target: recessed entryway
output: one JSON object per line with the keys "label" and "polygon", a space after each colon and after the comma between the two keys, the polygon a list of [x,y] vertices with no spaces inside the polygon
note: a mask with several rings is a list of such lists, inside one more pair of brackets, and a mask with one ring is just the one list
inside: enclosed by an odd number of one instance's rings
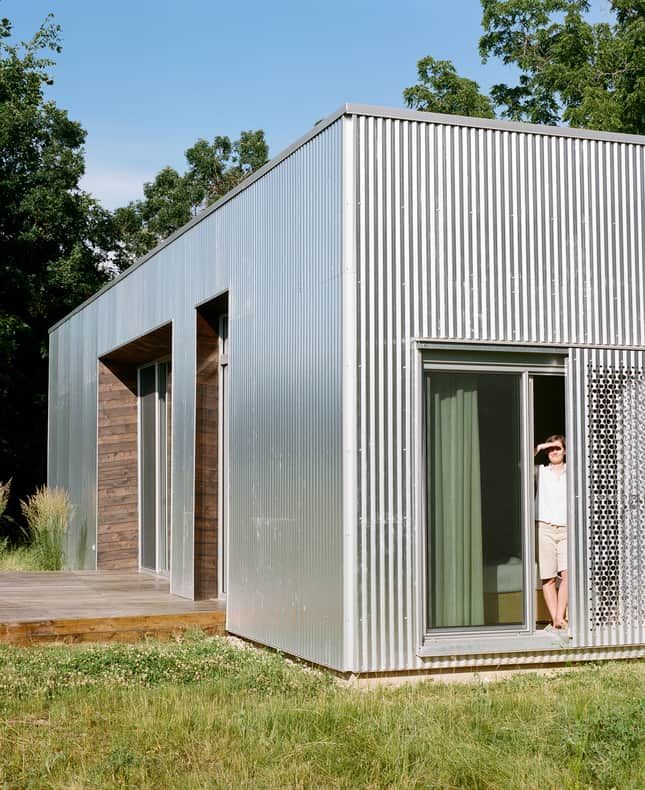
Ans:
{"label": "recessed entryway", "polygon": [[196,391],[195,482],[194,571],[195,598],[223,597],[226,593],[227,547],[227,453],[229,341],[228,336],[228,295],[225,294],[196,308]]}
{"label": "recessed entryway", "polygon": [[[170,363],[172,347],[172,324],[167,324],[102,356],[98,361],[97,512],[97,569],[136,570],[143,568],[169,572],[170,520],[170,464],[159,464],[157,457],[158,433],[160,416],[157,371],[154,366],[143,376],[145,408],[140,408],[141,377],[138,371],[156,360],[165,359],[164,405],[161,409],[165,417],[162,427],[164,434],[162,455],[169,458],[171,441],[170,420]],[[141,489],[141,415],[154,433],[152,444],[146,441],[146,485]],[[153,523],[154,541],[150,542],[141,538],[148,531],[142,529],[141,517],[145,511],[146,523]],[[159,547],[157,541],[158,525],[165,519],[164,537],[159,534]],[[146,506],[142,508],[144,491],[146,495]],[[154,390],[155,394],[149,397],[148,389]],[[155,513],[152,522],[148,515]]]}

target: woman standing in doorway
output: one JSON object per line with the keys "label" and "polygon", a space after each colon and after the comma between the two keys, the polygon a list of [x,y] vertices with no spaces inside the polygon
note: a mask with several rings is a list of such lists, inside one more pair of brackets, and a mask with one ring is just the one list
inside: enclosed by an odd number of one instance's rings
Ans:
{"label": "woman standing in doorway", "polygon": [[[549,464],[538,466],[536,478],[537,486],[535,510],[538,529],[539,567],[544,599],[552,620],[553,628],[562,629],[568,627],[565,617],[568,601],[567,537],[566,441],[563,435],[552,435],[536,447],[535,456],[543,450],[547,453]],[[557,587],[556,580],[560,575],[560,583]]]}

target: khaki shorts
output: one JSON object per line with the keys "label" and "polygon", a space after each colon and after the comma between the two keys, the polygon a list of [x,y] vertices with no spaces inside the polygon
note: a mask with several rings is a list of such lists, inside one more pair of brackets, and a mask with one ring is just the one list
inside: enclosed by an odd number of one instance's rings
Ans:
{"label": "khaki shorts", "polygon": [[556,526],[543,522],[537,522],[538,528],[539,566],[540,579],[555,578],[558,573],[567,569],[567,526]]}

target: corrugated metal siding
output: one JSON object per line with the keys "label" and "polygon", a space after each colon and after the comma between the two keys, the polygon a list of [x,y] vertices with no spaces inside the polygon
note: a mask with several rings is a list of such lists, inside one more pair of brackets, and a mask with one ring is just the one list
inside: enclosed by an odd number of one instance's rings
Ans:
{"label": "corrugated metal siding", "polygon": [[70,533],[70,556],[86,567],[94,567],[95,555],[90,548],[96,539],[96,358],[172,320],[173,327],[173,433],[171,585],[174,594],[193,596],[193,508],[195,364],[195,305],[229,290],[230,364],[230,564],[228,599],[229,628],[241,634],[324,664],[341,666],[342,656],[341,371],[340,308],[341,245],[341,120],[304,144],[267,173],[64,322],[51,335],[49,482],[70,488],[77,515],[87,525],[87,550],[83,552],[84,538],[76,525]]}
{"label": "corrugated metal siding", "polygon": [[95,567],[96,557],[96,422],[97,400],[95,347],[96,341],[96,324],[89,315],[77,314],[52,337],[50,343],[50,355],[48,467],[48,484],[68,489],[73,506],[70,528],[66,537],[66,563],[69,567],[91,569]]}
{"label": "corrugated metal siding", "polygon": [[326,665],[340,666],[342,657],[341,346],[341,123],[337,124],[265,177],[230,204],[241,216],[242,233],[229,239],[239,250],[223,253],[242,265],[232,292],[231,370],[230,563],[228,598],[228,629]]}
{"label": "corrugated metal siding", "polygon": [[645,292],[643,192],[645,165],[642,145],[446,125],[356,115],[354,119],[354,148],[356,156],[356,257],[358,269],[358,359],[359,523],[357,541],[359,568],[356,592],[358,617],[354,667],[363,671],[409,668],[425,665],[416,657],[415,625],[419,592],[413,570],[414,529],[412,449],[416,422],[412,367],[411,338],[477,340],[552,344],[643,345],[645,341]]}

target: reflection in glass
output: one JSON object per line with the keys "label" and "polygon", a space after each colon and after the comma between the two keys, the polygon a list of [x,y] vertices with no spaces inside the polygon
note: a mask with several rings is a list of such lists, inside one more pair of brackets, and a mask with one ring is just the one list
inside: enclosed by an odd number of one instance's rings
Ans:
{"label": "reflection in glass", "polygon": [[139,378],[140,414],[140,465],[141,483],[140,487],[141,497],[141,567],[156,571],[156,509],[157,505],[156,462],[157,449],[156,432],[156,380],[155,365],[140,369]]}
{"label": "reflection in glass", "polygon": [[171,399],[170,394],[170,362],[159,362],[139,369],[140,466],[141,526],[141,567],[158,572],[167,572],[169,567],[170,507],[170,459],[171,449],[170,420]]}
{"label": "reflection in glass", "polygon": [[426,402],[428,501],[428,599],[429,627],[436,628],[520,624],[524,621],[520,419],[521,413],[521,376],[514,374],[467,372],[434,372],[426,377]]}

